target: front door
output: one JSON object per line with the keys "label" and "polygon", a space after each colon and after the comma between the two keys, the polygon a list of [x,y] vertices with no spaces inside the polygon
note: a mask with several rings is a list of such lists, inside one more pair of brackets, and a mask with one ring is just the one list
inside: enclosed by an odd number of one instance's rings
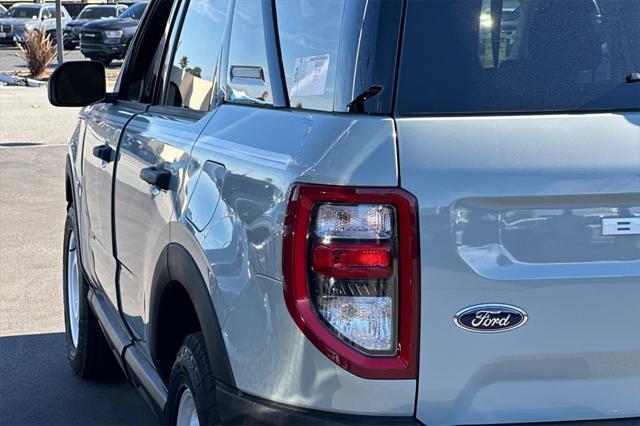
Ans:
{"label": "front door", "polygon": [[144,109],[139,105],[125,102],[116,103],[100,103],[87,108],[83,111],[82,116],[86,123],[86,130],[83,151],[83,183],[84,193],[81,198],[84,202],[84,211],[79,213],[83,222],[86,226],[88,236],[83,261],[87,274],[102,287],[113,303],[117,306],[115,279],[116,275],[116,263],[113,250],[112,227],[111,217],[112,213],[112,185],[116,152],[122,131],[133,116]]}

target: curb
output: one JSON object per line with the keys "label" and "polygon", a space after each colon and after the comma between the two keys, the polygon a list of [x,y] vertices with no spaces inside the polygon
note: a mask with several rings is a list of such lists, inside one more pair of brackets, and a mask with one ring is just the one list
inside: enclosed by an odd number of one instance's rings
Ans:
{"label": "curb", "polygon": [[23,78],[0,72],[0,86],[25,87],[39,87],[43,86],[48,83],[44,81],[40,81],[29,78]]}

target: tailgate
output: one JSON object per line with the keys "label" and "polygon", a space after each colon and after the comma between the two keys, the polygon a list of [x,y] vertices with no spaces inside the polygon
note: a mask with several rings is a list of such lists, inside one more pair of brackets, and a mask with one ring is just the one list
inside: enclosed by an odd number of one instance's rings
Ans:
{"label": "tailgate", "polygon": [[[640,416],[640,230],[603,232],[603,219],[618,219],[626,230],[626,222],[640,221],[640,114],[566,115],[457,118],[409,118],[397,120],[401,184],[419,199],[421,236],[421,309],[420,366],[417,417],[428,424],[468,424],[574,420]],[[499,333],[475,332],[456,326],[453,316],[464,308],[483,304],[502,304],[523,310],[529,318],[521,327]]]}

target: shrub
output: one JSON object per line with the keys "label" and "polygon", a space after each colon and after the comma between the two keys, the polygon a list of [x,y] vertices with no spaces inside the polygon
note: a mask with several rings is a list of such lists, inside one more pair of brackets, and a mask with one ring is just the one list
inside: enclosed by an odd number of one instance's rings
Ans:
{"label": "shrub", "polygon": [[57,52],[55,43],[51,40],[50,36],[43,31],[36,29],[27,30],[24,42],[19,45],[22,57],[26,62],[32,77],[36,78],[41,76],[45,71],[55,57]]}

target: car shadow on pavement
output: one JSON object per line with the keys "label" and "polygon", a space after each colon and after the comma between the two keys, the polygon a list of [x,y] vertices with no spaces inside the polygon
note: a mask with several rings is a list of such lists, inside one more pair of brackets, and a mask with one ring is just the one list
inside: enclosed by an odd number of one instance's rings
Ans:
{"label": "car shadow on pavement", "polygon": [[0,147],[7,147],[5,148],[14,147],[23,147],[38,146],[43,145],[42,143],[34,142],[2,142],[1,144],[0,142]]}
{"label": "car shadow on pavement", "polygon": [[0,425],[151,425],[159,423],[141,398],[122,376],[106,382],[93,382],[83,380],[73,374],[67,359],[65,333],[43,334],[0,337]]}

